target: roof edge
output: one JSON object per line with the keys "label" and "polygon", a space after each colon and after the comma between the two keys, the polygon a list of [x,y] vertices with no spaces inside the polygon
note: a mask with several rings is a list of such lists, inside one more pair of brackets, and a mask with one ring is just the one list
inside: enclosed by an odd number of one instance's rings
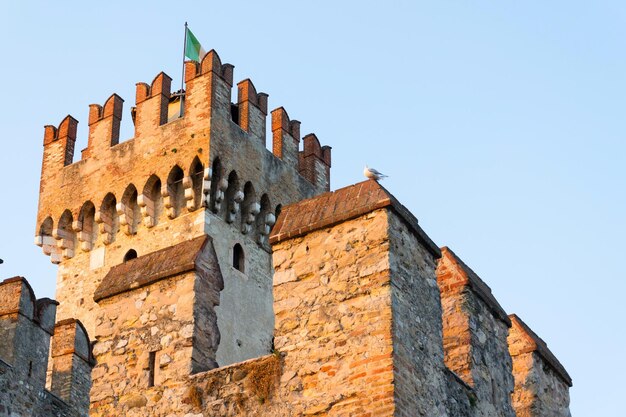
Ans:
{"label": "roof edge", "polygon": [[[415,234],[418,239],[436,259],[442,256],[439,248],[418,224],[418,219],[385,188],[374,180],[367,180],[337,190],[321,194],[315,197],[297,202],[284,207],[269,240],[270,244],[275,244],[290,239],[296,238],[320,229],[327,228],[383,208],[389,208],[395,212]],[[341,196],[353,197],[351,193],[356,190],[360,193],[362,189],[366,192],[362,197],[359,193],[356,197],[365,198],[372,196],[377,199],[362,205],[354,205],[342,211],[334,212],[328,216],[317,219],[305,224],[299,224],[291,228],[287,226],[283,227],[283,223],[287,223],[286,218],[298,207],[303,207],[307,205],[315,205],[315,201],[319,201],[321,206],[325,202],[335,203]],[[373,193],[382,194],[377,196]]]}

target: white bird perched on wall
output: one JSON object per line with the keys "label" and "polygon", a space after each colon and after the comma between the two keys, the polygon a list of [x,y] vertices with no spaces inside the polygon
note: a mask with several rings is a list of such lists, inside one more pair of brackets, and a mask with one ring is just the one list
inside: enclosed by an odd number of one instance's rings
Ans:
{"label": "white bird perched on wall", "polygon": [[365,177],[372,179],[377,181],[387,177],[387,175],[385,175],[373,168],[369,168],[366,164],[363,172]]}

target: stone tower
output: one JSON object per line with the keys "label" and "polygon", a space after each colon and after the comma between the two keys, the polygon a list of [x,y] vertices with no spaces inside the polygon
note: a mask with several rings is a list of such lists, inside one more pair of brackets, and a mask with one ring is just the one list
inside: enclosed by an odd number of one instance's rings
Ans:
{"label": "stone tower", "polygon": [[[58,127],[46,126],[36,242],[58,267],[57,300],[36,300],[25,279],[14,278],[0,282],[0,416],[25,416],[34,408],[68,416],[252,416],[267,417],[316,416],[569,417],[569,375],[545,344],[520,318],[506,313],[485,282],[448,247],[438,247],[422,229],[416,217],[379,183],[369,180],[330,192],[331,151],[311,133],[300,140],[300,122],[291,120],[282,106],[271,112],[272,151],[266,148],[267,94],[258,93],[250,80],[239,81],[237,104],[230,101],[234,68],[211,51],[200,63],[186,62],[186,91],[170,92],[171,78],[160,72],[150,84],[137,83],[135,107],[130,110],[136,133],[132,139],[119,143],[123,100],[114,94],[102,105],[90,105],[88,145],[79,161],[74,162],[77,121],[68,115]],[[44,385],[47,368],[51,377],[50,392]]]}
{"label": "stone tower", "polygon": [[[300,122],[291,119],[281,106],[271,112],[272,151],[266,148],[267,94],[258,93],[249,78],[239,82],[237,104],[230,101],[234,66],[222,63],[216,52],[210,51],[201,63],[186,62],[186,92],[170,93],[171,78],[164,73],[157,74],[151,84],[137,83],[135,105],[131,110],[135,133],[132,139],[120,143],[119,133],[124,99],[113,93],[103,105],[90,104],[88,145],[79,161],[72,162],[78,121],[69,115],[56,127],[46,125],[36,236],[36,242],[58,267],[57,288],[58,320],[74,317],[82,321],[90,335],[95,336],[100,308],[93,296],[115,286],[123,293],[129,283],[114,283],[115,271],[143,269],[145,279],[150,268],[160,271],[150,279],[164,279],[163,264],[149,265],[145,262],[165,262],[191,248],[183,246],[193,240],[209,247],[217,265],[210,266],[222,276],[224,284],[218,297],[198,304],[186,319],[191,322],[205,311],[213,317],[205,325],[212,329],[215,348],[213,365],[227,365],[270,352],[274,325],[271,292],[271,258],[268,237],[280,207],[330,190],[330,147],[321,145],[314,134],[305,135],[300,151]],[[172,268],[182,267],[174,261]]]}

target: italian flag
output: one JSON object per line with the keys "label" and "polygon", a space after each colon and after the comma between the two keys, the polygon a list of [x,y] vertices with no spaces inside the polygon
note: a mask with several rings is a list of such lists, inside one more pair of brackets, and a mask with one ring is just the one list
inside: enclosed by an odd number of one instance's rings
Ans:
{"label": "italian flag", "polygon": [[206,54],[206,51],[202,47],[200,43],[190,30],[186,27],[186,35],[185,56],[190,59],[199,62],[203,59]]}

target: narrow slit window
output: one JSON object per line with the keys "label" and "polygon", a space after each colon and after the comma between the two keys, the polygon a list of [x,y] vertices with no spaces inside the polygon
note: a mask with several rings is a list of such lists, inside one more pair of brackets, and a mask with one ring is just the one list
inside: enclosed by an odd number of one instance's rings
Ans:
{"label": "narrow slit window", "polygon": [[148,366],[149,370],[148,383],[148,387],[154,387],[155,383],[155,367],[156,355],[156,351],[151,351],[153,352],[149,352],[149,362]]}
{"label": "narrow slit window", "polygon": [[237,243],[234,247],[233,250],[233,267],[243,273],[244,271],[244,253],[243,249],[241,245]]}

